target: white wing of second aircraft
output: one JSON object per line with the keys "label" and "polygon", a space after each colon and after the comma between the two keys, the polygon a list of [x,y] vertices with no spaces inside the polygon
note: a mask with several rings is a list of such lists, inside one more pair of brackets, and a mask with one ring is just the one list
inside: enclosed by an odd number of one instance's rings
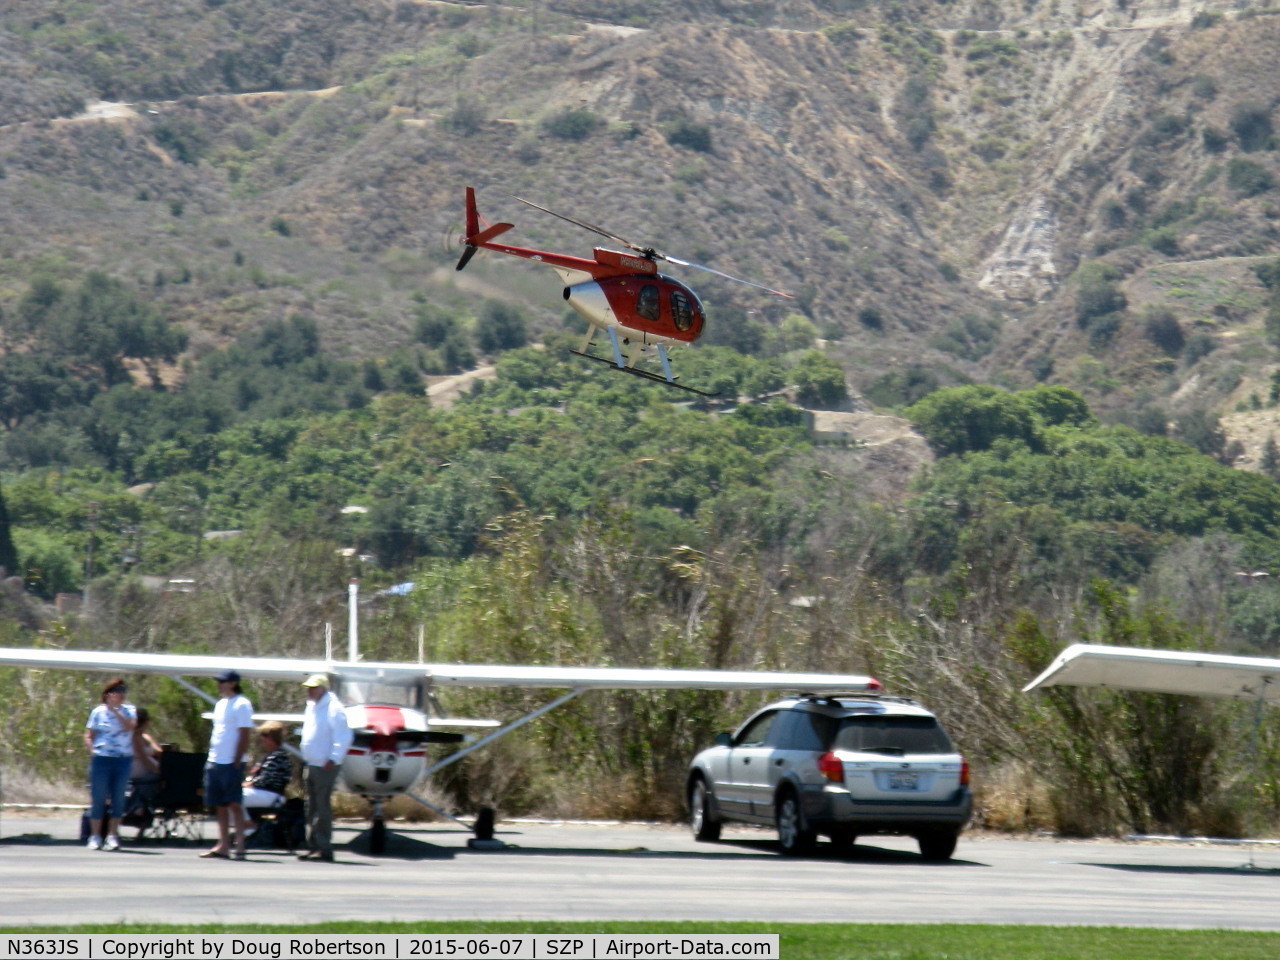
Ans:
{"label": "white wing of second aircraft", "polygon": [[228,669],[237,671],[244,679],[299,680],[312,673],[324,673],[355,681],[409,682],[422,678],[436,686],[515,687],[558,689],[708,689],[713,690],[790,689],[814,692],[879,692],[880,682],[864,675],[642,668],[608,668],[553,666],[353,662],[314,659],[258,658],[211,655],[164,654],[135,652],[0,648],[0,665],[77,670],[90,672],[159,674],[171,676],[212,677]]}
{"label": "white wing of second aircraft", "polygon": [[1063,651],[1046,670],[1025,687],[1024,691],[1055,685],[1067,685],[1207,696],[1229,697],[1280,703],[1280,660],[1273,659],[1084,644],[1076,644]]}

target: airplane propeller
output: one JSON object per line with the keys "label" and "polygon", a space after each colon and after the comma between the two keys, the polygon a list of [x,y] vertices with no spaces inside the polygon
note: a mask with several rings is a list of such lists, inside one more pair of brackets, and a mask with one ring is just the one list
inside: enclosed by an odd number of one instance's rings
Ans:
{"label": "airplane propeller", "polygon": [[[758,288],[787,299],[795,299],[792,295],[756,282],[737,277],[713,268],[662,253],[652,246],[642,246],[610,232],[600,227],[572,217],[558,213],[526,199],[513,195],[513,199],[621,244],[638,253],[646,259],[663,261],[704,271],[729,280]],[[463,258],[468,258],[466,253]]]}

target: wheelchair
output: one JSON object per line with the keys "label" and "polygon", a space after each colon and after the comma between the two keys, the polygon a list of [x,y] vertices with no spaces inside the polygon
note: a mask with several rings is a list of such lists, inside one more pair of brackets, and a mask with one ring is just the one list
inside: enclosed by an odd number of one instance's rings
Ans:
{"label": "wheelchair", "polygon": [[126,803],[126,813],[120,822],[124,826],[138,829],[137,840],[191,841],[202,842],[206,816],[203,798],[203,779],[206,755],[202,753],[186,753],[166,750],[160,756],[160,773],[157,781],[139,781],[131,784],[131,791]]}

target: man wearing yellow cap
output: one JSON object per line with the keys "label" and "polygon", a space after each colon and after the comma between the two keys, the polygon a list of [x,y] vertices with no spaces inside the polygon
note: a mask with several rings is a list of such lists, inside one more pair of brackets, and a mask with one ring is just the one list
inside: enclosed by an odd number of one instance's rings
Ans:
{"label": "man wearing yellow cap", "polygon": [[325,674],[314,674],[302,682],[309,698],[305,709],[301,740],[308,825],[308,849],[297,856],[302,860],[333,861],[331,796],[343,761],[355,736],[348,725],[342,703],[328,690],[329,680]]}

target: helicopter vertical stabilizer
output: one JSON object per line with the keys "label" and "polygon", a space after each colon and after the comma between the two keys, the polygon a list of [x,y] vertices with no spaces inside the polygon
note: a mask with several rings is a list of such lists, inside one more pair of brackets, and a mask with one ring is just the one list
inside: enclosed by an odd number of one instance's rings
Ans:
{"label": "helicopter vertical stabilizer", "polygon": [[478,213],[473,187],[466,187],[466,207],[465,216],[466,235],[463,241],[466,247],[456,267],[459,271],[464,269],[476,252],[487,242],[513,228],[513,224],[503,223],[481,226],[483,222]]}

